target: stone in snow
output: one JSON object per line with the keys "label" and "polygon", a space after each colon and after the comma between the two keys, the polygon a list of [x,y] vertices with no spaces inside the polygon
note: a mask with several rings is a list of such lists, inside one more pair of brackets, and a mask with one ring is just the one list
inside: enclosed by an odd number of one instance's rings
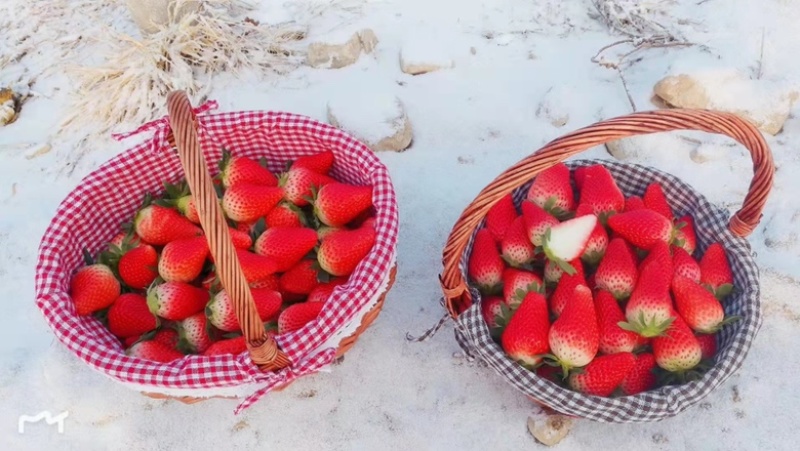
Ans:
{"label": "stone in snow", "polygon": [[419,35],[414,35],[403,43],[400,54],[400,63],[401,69],[404,73],[412,75],[419,75],[428,73],[443,69],[452,68],[455,64],[451,56],[452,54],[446,45],[440,40],[429,38]]}
{"label": "stone in snow", "polygon": [[655,85],[654,94],[669,106],[683,108],[710,109],[734,113],[748,120],[761,130],[772,135],[779,133],[788,117],[795,101],[800,97],[800,93],[780,86],[776,83],[768,80],[753,80],[736,71],[724,69],[701,71],[666,76]]}
{"label": "stone in snow", "polygon": [[327,116],[330,124],[352,135],[364,143],[374,151],[402,151],[410,146],[412,139],[412,128],[401,100],[392,94],[373,90],[365,87],[357,92],[349,92],[337,96],[328,101]]}
{"label": "stone in snow", "polygon": [[321,42],[311,43],[308,48],[306,60],[311,67],[322,68],[336,69],[348,66],[354,64],[359,58],[362,53],[368,54],[372,52],[378,43],[378,38],[372,29],[364,29],[353,34],[345,43],[335,44]]}

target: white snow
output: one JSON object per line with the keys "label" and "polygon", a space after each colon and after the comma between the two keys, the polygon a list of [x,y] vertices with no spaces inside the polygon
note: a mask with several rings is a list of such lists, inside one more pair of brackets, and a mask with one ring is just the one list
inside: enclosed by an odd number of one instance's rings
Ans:
{"label": "white snow", "polygon": [[[75,449],[294,449],[305,450],[418,449],[429,450],[536,449],[525,422],[540,409],[486,367],[461,357],[450,323],[426,343],[406,343],[405,333],[419,334],[441,318],[440,293],[441,251],[454,222],[479,191],[506,168],[558,136],[594,122],[632,111],[617,72],[590,61],[600,48],[624,38],[590,17],[593,1],[451,0],[408,0],[356,1],[304,0],[302,9],[289,2],[265,2],[257,19],[301,20],[312,36],[349,35],[368,26],[381,39],[374,57],[335,71],[301,67],[278,79],[245,72],[217,77],[208,95],[225,111],[268,109],[289,111],[324,120],[332,93],[382,92],[402,99],[414,128],[414,143],[406,152],[378,154],[393,176],[401,213],[398,277],[379,318],[333,371],[302,378],[283,391],[271,393],[237,417],[231,413],[239,401],[216,399],[193,405],[149,399],[93,371],[54,340],[33,300],[37,245],[59,202],[87,174],[137,141],[118,143],[90,132],[55,137],[54,131],[68,111],[74,82],[61,71],[62,49],[54,43],[61,37],[75,48],[64,53],[71,62],[96,64],[92,57],[106,26],[128,33],[136,32],[120,3],[54,0],[4,0],[0,10],[0,86],[29,86],[32,93],[16,122],[0,129],[0,278],[4,291],[0,370],[0,440],[8,450]],[[795,450],[800,412],[796,376],[800,370],[797,330],[800,325],[800,196],[800,123],[797,104],[780,135],[766,136],[779,170],[760,226],[750,237],[760,269],[765,322],[742,368],[699,405],[670,420],[651,424],[611,426],[579,420],[557,449]],[[760,64],[763,77],[796,89],[800,84],[800,42],[797,38],[800,4],[786,0],[680,0],[660,3],[655,18],[695,46],[645,49],[631,56],[623,72],[632,98],[640,111],[652,109],[652,85],[674,69],[716,66],[751,73]],[[747,152],[728,138],[684,132],[654,136],[630,161],[674,173],[732,213],[740,206],[753,172]],[[462,48],[454,68],[415,78],[399,72],[398,58],[405,38],[423,26]],[[43,412],[69,411],[63,435],[42,422],[17,433],[18,417]],[[554,87],[566,97],[548,100],[569,115],[569,123],[560,129],[536,113],[542,98]],[[579,156],[610,158],[603,147],[595,147]],[[698,139],[703,146],[696,153],[711,157],[700,165],[691,158]],[[613,60],[631,49],[622,45],[605,52]],[[276,3],[288,4],[285,16],[275,12]],[[140,124],[120,124],[114,131],[131,130]],[[82,140],[90,151],[75,151]]]}
{"label": "white snow", "polygon": [[[349,91],[343,90],[331,93],[327,107],[330,115],[334,116],[341,128],[369,143],[376,144],[381,140],[394,135],[404,127],[405,117],[402,101],[393,92],[391,86],[374,86],[366,82],[364,87],[356,91]],[[366,78],[366,74],[359,74],[355,77]]]}

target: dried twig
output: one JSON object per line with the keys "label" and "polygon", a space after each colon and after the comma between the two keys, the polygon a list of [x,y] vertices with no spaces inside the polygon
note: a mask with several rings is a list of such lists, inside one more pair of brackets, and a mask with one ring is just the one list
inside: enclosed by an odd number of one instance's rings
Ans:
{"label": "dried twig", "polygon": [[762,27],[760,50],[759,58],[757,64],[756,79],[761,79],[763,75],[763,60],[764,50],[765,32],[765,28]]}

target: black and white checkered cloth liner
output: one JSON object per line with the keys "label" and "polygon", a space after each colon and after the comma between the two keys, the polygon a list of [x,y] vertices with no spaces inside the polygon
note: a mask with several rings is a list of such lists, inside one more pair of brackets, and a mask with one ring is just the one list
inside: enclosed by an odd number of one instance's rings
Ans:
{"label": "black and white checkered cloth liner", "polygon": [[[676,215],[690,214],[694,217],[698,244],[696,255],[701,255],[710,243],[718,241],[726,248],[734,277],[735,292],[724,303],[726,315],[740,315],[743,319],[723,328],[719,334],[719,349],[714,366],[700,380],[677,386],[670,386],[633,396],[610,398],[583,395],[559,386],[522,367],[507,356],[491,338],[489,330],[480,312],[480,293],[472,289],[474,304],[457,318],[455,331],[457,341],[467,353],[480,358],[521,392],[561,413],[605,423],[630,423],[658,421],[676,415],[701,401],[740,368],[762,323],[760,297],[759,274],[750,245],[745,239],[736,237],[728,230],[729,213],[714,205],[688,185],[672,175],[644,166],[607,160],[574,160],[566,163],[571,168],[601,163],[607,167],[626,196],[642,195],[647,185],[654,181],[660,182]],[[464,277],[475,234],[474,232],[459,265]],[[531,181],[514,191],[515,202],[518,206],[525,197]]]}

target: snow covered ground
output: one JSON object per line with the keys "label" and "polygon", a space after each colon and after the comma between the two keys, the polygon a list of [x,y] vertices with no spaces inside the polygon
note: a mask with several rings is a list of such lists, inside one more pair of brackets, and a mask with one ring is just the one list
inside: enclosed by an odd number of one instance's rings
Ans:
{"label": "snow covered ground", "polygon": [[[332,372],[305,377],[283,391],[272,393],[238,417],[231,414],[237,401],[213,400],[193,405],[147,399],[94,372],[55,341],[34,304],[34,271],[39,240],[60,201],[87,173],[134,143],[111,141],[107,135],[54,134],[70,106],[71,79],[60,70],[61,59],[51,41],[33,45],[17,59],[19,31],[26,27],[80,41],[73,61],[88,64],[102,31],[99,24],[81,22],[81,12],[97,6],[76,0],[66,10],[46,6],[56,1],[5,0],[0,8],[0,86],[30,85],[32,95],[15,123],[0,128],[0,276],[4,292],[0,361],[0,441],[7,450],[74,449],[88,450],[279,449],[532,449],[538,446],[526,430],[526,419],[540,410],[489,369],[461,358],[449,324],[426,343],[406,343],[405,333],[419,334],[441,317],[438,280],[442,247],[455,219],[476,194],[500,172],[553,138],[591,123],[631,112],[631,99],[639,110],[653,109],[652,88],[665,74],[731,69],[780,89],[800,90],[800,38],[797,34],[800,4],[790,0],[692,0],[635,2],[619,0],[616,4],[660,4],[663,10],[649,16],[696,46],[652,48],[634,54],[624,70],[630,101],[616,70],[591,62],[598,49],[625,38],[593,18],[591,0],[475,0],[289,1],[263,3],[254,18],[263,22],[297,19],[310,26],[305,42],[343,42],[359,29],[372,28],[379,40],[376,50],[343,69],[298,68],[281,77],[245,73],[216,76],[207,96],[219,102],[221,111],[256,109],[286,110],[326,121],[328,102],[348,92],[376,92],[376,98],[400,98],[414,131],[413,143],[405,152],[379,154],[393,176],[402,212],[397,279],[380,317]],[[655,424],[608,425],[579,421],[558,449],[796,450],[800,395],[795,376],[800,370],[800,349],[795,342],[800,321],[800,183],[800,115],[796,106],[779,135],[766,135],[779,170],[760,226],[750,238],[761,270],[765,323],[742,369],[702,403],[675,418]],[[629,161],[650,165],[676,174],[732,213],[741,205],[752,172],[746,151],[728,139],[694,133],[675,133],[647,137]],[[19,415],[68,411],[63,434],[42,422],[17,432]],[[432,59],[450,67],[414,77],[400,70],[400,54],[405,58]],[[108,26],[132,34],[136,31],[120,2],[101,10]],[[584,153],[585,157],[612,158],[601,146]],[[605,52],[610,61],[631,49],[620,45]],[[114,131],[132,130],[139,124],[120,124]]]}

